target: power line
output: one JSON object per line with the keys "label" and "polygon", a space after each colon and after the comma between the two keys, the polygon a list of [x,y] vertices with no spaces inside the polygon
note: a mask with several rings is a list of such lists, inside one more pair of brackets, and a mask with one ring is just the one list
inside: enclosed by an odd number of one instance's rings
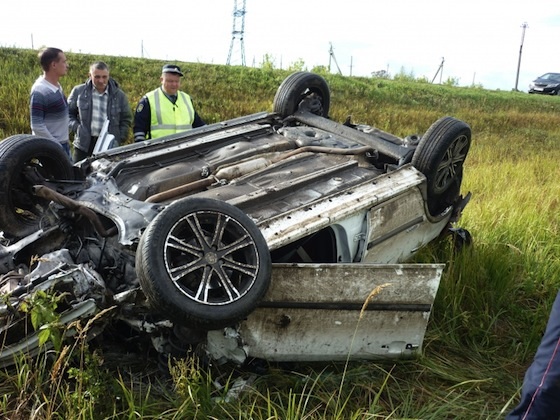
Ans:
{"label": "power line", "polygon": [[230,65],[231,63],[235,43],[239,43],[240,56],[241,60],[241,65],[245,66],[244,36],[244,20],[246,12],[246,0],[243,0],[242,7],[238,7],[238,1],[234,0],[233,21],[232,37],[226,65]]}

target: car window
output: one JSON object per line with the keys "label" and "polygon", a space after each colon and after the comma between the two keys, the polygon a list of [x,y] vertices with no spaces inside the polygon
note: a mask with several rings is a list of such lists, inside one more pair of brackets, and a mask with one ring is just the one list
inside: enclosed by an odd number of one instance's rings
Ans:
{"label": "car window", "polygon": [[543,79],[550,80],[560,81],[560,73],[547,73],[540,77]]}

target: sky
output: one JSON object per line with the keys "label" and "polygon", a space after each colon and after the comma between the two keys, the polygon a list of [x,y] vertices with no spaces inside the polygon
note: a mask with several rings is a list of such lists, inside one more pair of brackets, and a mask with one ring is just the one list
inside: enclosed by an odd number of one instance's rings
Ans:
{"label": "sky", "polygon": [[[560,38],[560,10],[557,0],[346,0],[245,0],[244,28],[241,18],[234,19],[234,8],[243,9],[243,0],[186,0],[164,1],[130,0],[59,0],[52,2],[33,0],[4,0],[0,8],[0,46],[38,49],[43,46],[51,46],[77,53],[129,56],[175,61],[226,64],[231,50],[230,64],[241,64],[241,50],[245,53],[245,65],[258,67],[266,59],[277,68],[287,69],[294,63],[303,62],[306,70],[322,65],[347,76],[371,76],[372,72],[386,71],[392,76],[402,73],[437,83],[453,80],[460,86],[478,85],[490,89],[527,91],[529,82],[545,72],[560,72],[558,45]],[[233,31],[243,29],[243,42]],[[73,69],[70,62],[70,71],[82,71],[87,75],[87,69]]]}

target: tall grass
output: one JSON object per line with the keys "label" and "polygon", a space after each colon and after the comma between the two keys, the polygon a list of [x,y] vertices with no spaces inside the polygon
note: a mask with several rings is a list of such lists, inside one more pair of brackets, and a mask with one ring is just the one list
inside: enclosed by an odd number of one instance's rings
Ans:
{"label": "tall grass", "polygon": [[[449,240],[428,246],[416,258],[421,261],[447,263],[428,327],[422,356],[414,360],[317,364],[266,365],[256,373],[217,366],[201,368],[196,358],[170,361],[168,376],[159,374],[152,359],[129,361],[124,353],[118,362],[83,343],[68,350],[54,366],[51,359],[21,360],[15,369],[5,369],[0,376],[0,411],[10,418],[93,418],[340,419],[494,419],[501,418],[515,404],[522,378],[544,331],[550,308],[560,284],[559,180],[557,163],[560,159],[560,98],[381,79],[353,78],[325,74],[332,91],[331,118],[341,122],[350,114],[354,122],[368,123],[400,136],[423,132],[442,115],[452,115],[469,123],[473,131],[473,144],[466,164],[463,191],[474,193],[459,224],[471,231],[475,245],[457,253]],[[188,71],[182,87],[190,93],[202,117],[210,123],[269,109],[276,89],[288,72],[280,70],[178,63]],[[0,138],[29,131],[28,92],[40,72],[35,51],[0,48],[0,71],[3,76],[0,88]],[[92,56],[69,53],[70,73],[61,81],[66,92],[85,79],[89,63],[99,59],[106,61],[134,107],[142,95],[158,85],[162,61],[117,57]],[[233,399],[231,392],[240,381],[250,379],[243,392]]]}

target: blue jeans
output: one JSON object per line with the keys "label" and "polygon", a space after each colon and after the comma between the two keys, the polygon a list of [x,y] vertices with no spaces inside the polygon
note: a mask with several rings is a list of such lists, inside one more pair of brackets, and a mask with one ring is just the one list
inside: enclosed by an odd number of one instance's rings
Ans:
{"label": "blue jeans", "polygon": [[545,332],[531,365],[526,371],[521,392],[521,399],[519,405],[506,416],[506,420],[513,420],[560,419],[560,290],[553,305]]}
{"label": "blue jeans", "polygon": [[69,157],[70,159],[71,157],[70,146],[69,142],[64,142],[66,143],[59,143],[60,145],[65,151]]}

